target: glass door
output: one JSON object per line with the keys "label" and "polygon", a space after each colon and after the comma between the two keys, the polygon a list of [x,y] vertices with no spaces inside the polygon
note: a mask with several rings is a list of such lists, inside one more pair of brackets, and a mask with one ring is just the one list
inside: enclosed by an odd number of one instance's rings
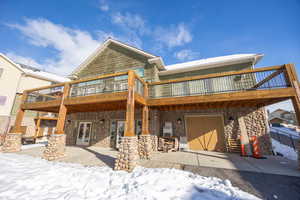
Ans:
{"label": "glass door", "polygon": [[90,142],[91,128],[92,123],[90,122],[80,122],[79,124],[77,140],[76,144],[79,145],[89,145]]}

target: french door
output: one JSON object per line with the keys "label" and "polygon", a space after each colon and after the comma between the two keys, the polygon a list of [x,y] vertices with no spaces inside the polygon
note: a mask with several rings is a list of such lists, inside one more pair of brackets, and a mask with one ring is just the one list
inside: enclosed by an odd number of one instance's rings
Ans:
{"label": "french door", "polygon": [[76,144],[79,145],[89,145],[90,143],[91,128],[92,124],[91,122],[80,122],[79,125],[77,139]]}

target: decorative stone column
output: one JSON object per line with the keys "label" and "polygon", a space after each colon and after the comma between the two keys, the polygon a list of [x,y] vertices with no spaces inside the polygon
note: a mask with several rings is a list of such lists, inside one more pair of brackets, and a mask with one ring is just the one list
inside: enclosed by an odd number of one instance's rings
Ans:
{"label": "decorative stone column", "polygon": [[138,138],[135,136],[124,136],[126,137],[122,137],[121,144],[120,144],[118,157],[115,162],[115,170],[125,170],[129,172],[130,172],[134,169],[137,164],[138,159]]}
{"label": "decorative stone column", "polygon": [[55,160],[61,158],[65,156],[66,136],[65,134],[64,134],[53,134],[55,135],[51,135],[48,140],[48,144],[46,148],[43,153],[43,158],[50,161],[53,160]]}
{"label": "decorative stone column", "polygon": [[157,135],[150,135],[151,137],[151,142],[152,144],[151,145],[152,151],[157,151],[158,147],[158,139]]}
{"label": "decorative stone column", "polygon": [[141,159],[150,159],[151,155],[152,150],[153,152],[152,145],[152,139],[151,135],[140,135],[139,138],[139,155]]}
{"label": "decorative stone column", "polygon": [[22,134],[20,133],[9,133],[7,134],[6,134],[2,149],[3,152],[16,152],[21,151],[21,147],[22,143],[21,145]]}

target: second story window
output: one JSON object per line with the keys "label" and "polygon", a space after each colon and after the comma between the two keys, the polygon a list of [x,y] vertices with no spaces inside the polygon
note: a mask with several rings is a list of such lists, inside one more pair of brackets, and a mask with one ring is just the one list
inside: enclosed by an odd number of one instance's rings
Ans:
{"label": "second story window", "polygon": [[134,69],[135,73],[140,77],[142,77],[140,78],[144,77],[144,68],[138,68]]}

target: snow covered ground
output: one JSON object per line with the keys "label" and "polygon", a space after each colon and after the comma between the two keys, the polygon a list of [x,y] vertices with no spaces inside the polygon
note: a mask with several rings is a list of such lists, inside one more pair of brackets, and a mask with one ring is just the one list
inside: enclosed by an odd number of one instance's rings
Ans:
{"label": "snow covered ground", "polygon": [[297,152],[292,148],[286,145],[284,145],[278,142],[277,140],[273,139],[272,140],[272,144],[274,152],[277,152],[281,154],[286,158],[290,159],[291,160],[297,160]]}
{"label": "snow covered ground", "polygon": [[37,200],[62,199],[66,200],[93,199],[113,199],[132,200],[137,199],[152,200],[161,199],[166,200],[170,199],[174,200],[181,199],[190,200],[241,199],[258,199],[254,196],[242,191],[237,188],[232,186],[230,180],[223,180],[212,177],[205,177],[193,174],[192,173],[174,169],[150,169],[138,167],[131,173],[120,171],[114,171],[107,167],[87,167],[77,164],[71,164],[55,162],[49,162],[45,160],[24,155],[10,154],[6,154],[0,153],[0,199],[12,200],[19,199],[29,200],[33,199]]}
{"label": "snow covered ground", "polygon": [[281,133],[279,134],[290,136],[297,139],[298,138],[300,138],[300,133],[290,128],[286,127],[270,127],[270,130],[277,133]]}

